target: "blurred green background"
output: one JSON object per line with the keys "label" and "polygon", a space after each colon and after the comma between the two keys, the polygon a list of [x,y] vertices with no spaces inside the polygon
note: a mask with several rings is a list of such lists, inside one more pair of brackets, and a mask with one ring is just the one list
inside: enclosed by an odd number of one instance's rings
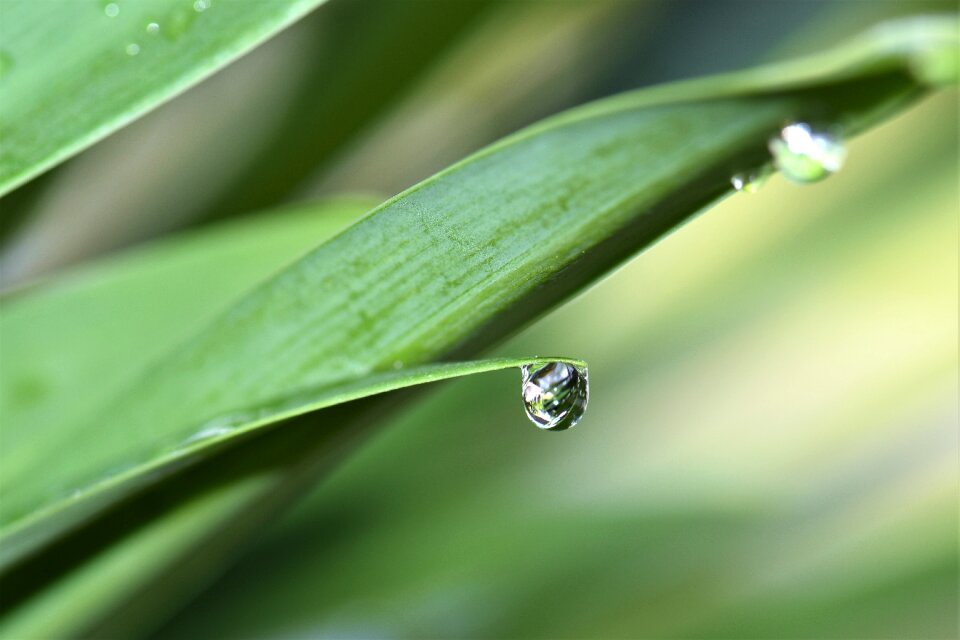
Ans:
{"label": "blurred green background", "polygon": [[[156,633],[158,637],[389,638],[950,638],[958,636],[958,509],[960,485],[958,426],[958,213],[960,206],[957,92],[952,89],[851,143],[847,168],[822,184],[800,187],[776,177],[757,194],[732,195],[587,292],[500,347],[500,354],[569,355],[590,362],[591,406],[579,427],[561,434],[538,432],[523,416],[517,375],[491,374],[444,385],[397,418],[273,528],[237,564]],[[573,104],[637,86],[724,70],[817,48],[889,16],[950,8],[950,4],[914,1],[562,1],[331,0],[330,4],[239,63],[8,198],[0,263],[6,286],[18,287],[115,250],[274,204],[348,192],[390,195],[508,132]]]}
{"label": "blurred green background", "polygon": [[480,376],[449,385],[385,430],[271,532],[266,541],[165,630],[173,637],[306,637],[779,638],[951,638],[957,633],[958,434],[957,430],[958,224],[956,95],[935,99],[851,144],[848,168],[824,184],[801,187],[776,178],[757,195],[734,195],[605,281],[503,346],[503,353],[573,353],[591,363],[591,405],[581,425],[563,434],[539,433],[522,416],[518,380],[506,375]]}

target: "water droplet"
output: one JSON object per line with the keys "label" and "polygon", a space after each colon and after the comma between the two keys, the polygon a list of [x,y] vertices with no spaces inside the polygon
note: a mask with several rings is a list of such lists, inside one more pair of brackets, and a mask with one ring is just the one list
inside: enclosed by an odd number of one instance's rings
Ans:
{"label": "water droplet", "polygon": [[773,168],[769,163],[752,170],[738,172],[731,177],[731,185],[738,191],[748,193],[756,193],[769,179],[773,173]]}
{"label": "water droplet", "polygon": [[0,79],[5,78],[12,70],[15,64],[14,59],[11,54],[4,50],[0,50]]}
{"label": "water droplet", "polygon": [[587,405],[589,390],[587,370],[562,362],[554,362],[534,367],[528,366],[522,367],[522,395],[527,416],[541,429],[558,431],[567,429],[577,424],[583,416]]}
{"label": "water droplet", "polygon": [[155,35],[160,32],[160,27],[159,23],[155,22],[149,22],[146,27],[146,31],[148,34]]}
{"label": "water droplet", "polygon": [[195,0],[193,3],[193,9],[199,13],[204,11],[210,8],[211,4],[209,0]]}
{"label": "water droplet", "polygon": [[404,365],[403,361],[399,360],[395,360],[392,364],[393,369],[397,370],[402,369]]}
{"label": "water droplet", "polygon": [[125,49],[126,53],[130,56],[135,56],[139,54],[140,48],[139,44],[135,43],[129,43]]}
{"label": "water droplet", "polygon": [[103,5],[103,10],[106,16],[112,18],[117,17],[120,12],[120,6],[114,2],[110,2]]}
{"label": "water droplet", "polygon": [[211,427],[207,427],[193,434],[185,440],[184,444],[191,444],[231,433],[231,428],[224,426],[213,426]]}
{"label": "water droplet", "polygon": [[197,443],[229,434],[245,423],[249,416],[242,415],[224,415],[213,419],[208,422],[198,431],[191,435],[182,442],[180,447],[186,447]]}
{"label": "water droplet", "polygon": [[806,123],[793,123],[783,128],[778,136],[771,139],[768,146],[773,157],[776,168],[782,172],[785,177],[797,183],[810,183],[820,181],[840,169],[846,157],[846,149],[840,138],[828,132],[816,130]]}

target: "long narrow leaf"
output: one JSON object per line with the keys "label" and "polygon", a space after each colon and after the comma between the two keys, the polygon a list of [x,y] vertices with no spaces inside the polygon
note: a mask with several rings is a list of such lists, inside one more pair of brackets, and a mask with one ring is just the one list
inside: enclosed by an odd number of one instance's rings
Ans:
{"label": "long narrow leaf", "polygon": [[[330,237],[359,218],[374,203],[369,199],[342,199],[287,211],[275,211],[254,220],[226,225],[131,252],[78,271],[52,284],[6,296],[1,305],[0,336],[4,356],[0,360],[0,449],[24,450],[47,429],[69,431],[117,393],[151,361],[209,323],[228,303],[308,250],[313,244]],[[25,540],[31,547],[44,544],[46,536],[40,531]],[[15,554],[15,544],[3,544],[0,557]],[[91,372],[95,372],[97,385],[89,385]]]}
{"label": "long narrow leaf", "polygon": [[72,0],[5,0],[0,7],[0,128],[0,195],[84,148],[219,69],[320,4],[324,0],[276,0],[247,3],[175,0],[79,2]]}

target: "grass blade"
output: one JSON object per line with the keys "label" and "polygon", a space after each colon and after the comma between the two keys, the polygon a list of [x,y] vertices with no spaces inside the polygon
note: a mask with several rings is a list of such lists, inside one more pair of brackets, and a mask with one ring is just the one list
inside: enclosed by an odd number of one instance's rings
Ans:
{"label": "grass blade", "polygon": [[[118,392],[150,362],[208,323],[236,297],[308,250],[313,243],[331,236],[359,218],[374,202],[364,199],[345,199],[273,213],[252,221],[239,222],[165,242],[82,269],[57,282],[4,297],[0,318],[0,342],[4,346],[0,365],[0,405],[3,417],[0,433],[3,448],[17,448],[17,438],[42,438],[44,429],[70,430]],[[38,533],[27,540],[30,546],[42,545],[47,537]],[[3,544],[0,557],[16,553],[14,544]],[[98,385],[88,386],[90,372],[96,372]]]}
{"label": "grass blade", "polygon": [[252,3],[170,0],[98,2],[6,0],[0,8],[0,32],[3,99],[0,103],[3,144],[0,148],[0,196],[86,147],[221,68],[320,4],[324,0],[282,0]]}

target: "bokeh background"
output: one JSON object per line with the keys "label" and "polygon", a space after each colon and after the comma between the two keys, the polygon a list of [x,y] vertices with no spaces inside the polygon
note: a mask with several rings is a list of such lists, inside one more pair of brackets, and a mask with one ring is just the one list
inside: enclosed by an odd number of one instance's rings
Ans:
{"label": "bokeh background", "polygon": [[[158,637],[389,638],[955,638],[958,634],[958,510],[960,502],[960,445],[958,433],[958,214],[960,210],[958,94],[947,91],[850,143],[847,167],[821,184],[797,187],[776,176],[758,194],[733,194],[604,280],[495,350],[506,355],[566,355],[590,362],[591,404],[582,423],[567,433],[540,433],[522,415],[518,374],[487,374],[440,386],[391,422],[260,539],[249,553],[157,632]],[[332,0],[315,14],[223,72],[6,199],[0,267],[6,287],[20,287],[162,236],[231,222],[272,205],[347,193],[392,194],[498,137],[563,108],[615,92],[816,50],[891,16],[949,10],[950,3],[915,1],[613,0]]]}

